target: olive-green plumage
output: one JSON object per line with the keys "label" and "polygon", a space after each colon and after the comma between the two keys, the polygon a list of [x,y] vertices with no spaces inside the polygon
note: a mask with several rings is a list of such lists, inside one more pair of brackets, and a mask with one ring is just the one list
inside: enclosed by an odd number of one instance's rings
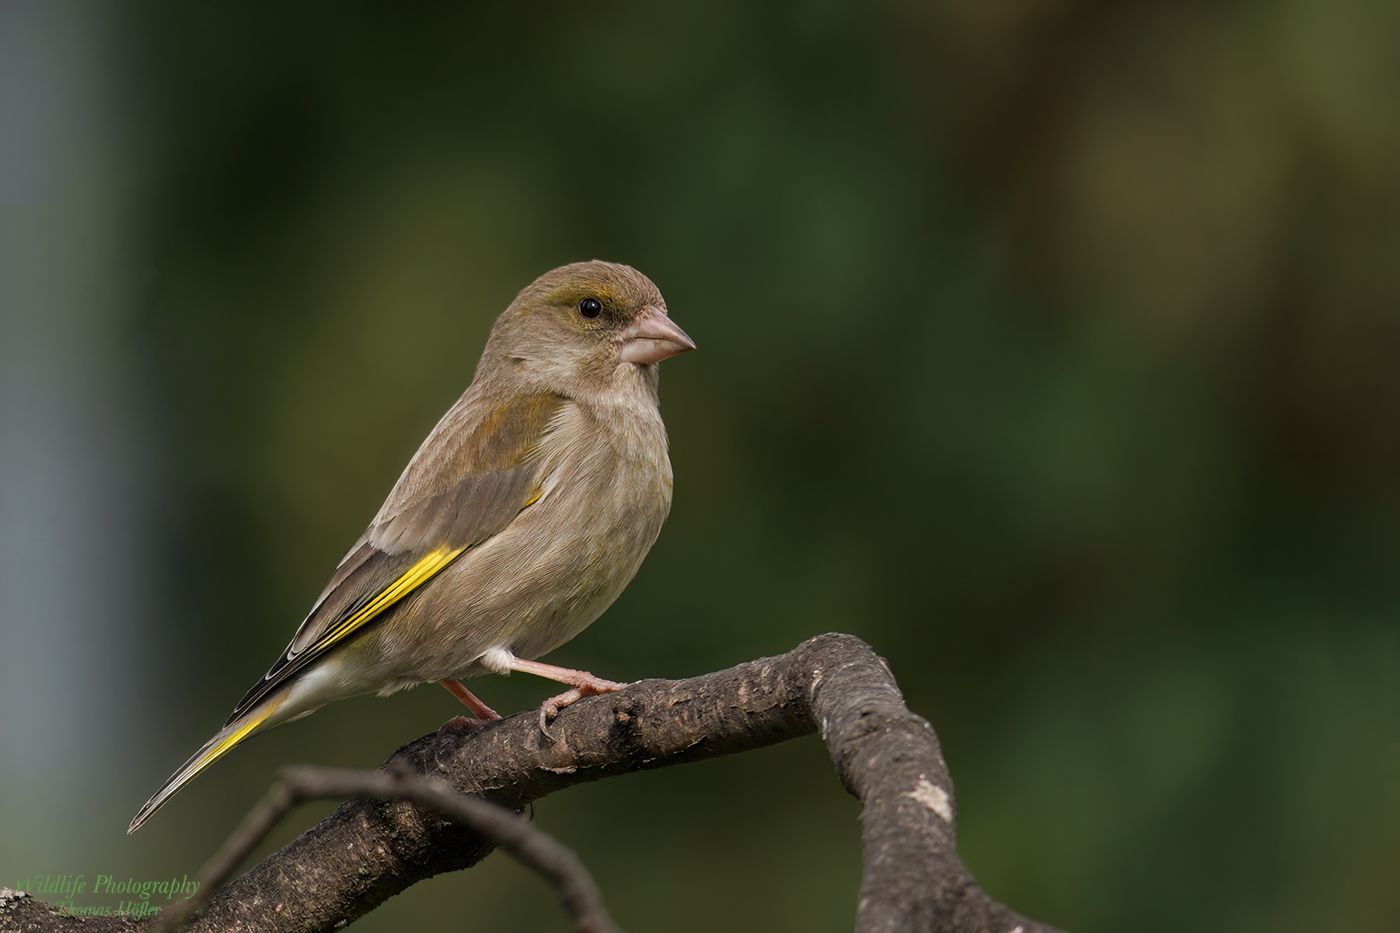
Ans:
{"label": "olive-green plumage", "polygon": [[170,778],[131,823],[132,832],[181,787],[241,741],[335,700],[437,681],[465,694],[455,679],[525,668],[582,688],[590,675],[525,663],[566,642],[599,616],[631,580],[660,531],[671,502],[672,475],[657,394],[657,363],[695,346],[667,317],[662,296],[646,277],[626,266],[596,261],[565,266],[545,274],[522,291],[493,327],[472,384],[424,441],[362,537],[350,549],[282,656],[238,704],[225,727]]}

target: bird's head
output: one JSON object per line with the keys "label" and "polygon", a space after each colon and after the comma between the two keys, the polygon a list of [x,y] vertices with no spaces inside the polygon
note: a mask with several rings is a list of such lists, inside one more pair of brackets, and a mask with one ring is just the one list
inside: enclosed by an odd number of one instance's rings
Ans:
{"label": "bird's head", "polygon": [[655,386],[657,362],[696,347],[692,340],[668,317],[665,302],[655,284],[631,267],[599,260],[563,266],[542,275],[522,291],[494,325],[482,364],[511,368],[528,381],[571,396],[583,385],[604,386],[637,379]]}

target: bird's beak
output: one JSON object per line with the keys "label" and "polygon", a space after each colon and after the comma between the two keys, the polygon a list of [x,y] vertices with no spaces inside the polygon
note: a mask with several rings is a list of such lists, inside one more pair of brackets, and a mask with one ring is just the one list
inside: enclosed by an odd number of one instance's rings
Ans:
{"label": "bird's beak", "polygon": [[621,359],[626,362],[640,364],[655,363],[683,352],[695,349],[697,345],[660,309],[649,304],[637,318],[624,332],[624,340],[621,350]]}

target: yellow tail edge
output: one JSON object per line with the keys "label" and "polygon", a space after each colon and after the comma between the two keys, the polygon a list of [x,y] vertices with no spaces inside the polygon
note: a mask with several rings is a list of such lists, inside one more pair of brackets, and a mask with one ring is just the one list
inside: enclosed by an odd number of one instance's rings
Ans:
{"label": "yellow tail edge", "polygon": [[275,713],[284,700],[285,696],[273,700],[257,711],[250,711],[249,715],[227,726],[214,736],[173,774],[141,809],[129,824],[127,834],[134,832],[172,797],[189,782],[247,738]]}

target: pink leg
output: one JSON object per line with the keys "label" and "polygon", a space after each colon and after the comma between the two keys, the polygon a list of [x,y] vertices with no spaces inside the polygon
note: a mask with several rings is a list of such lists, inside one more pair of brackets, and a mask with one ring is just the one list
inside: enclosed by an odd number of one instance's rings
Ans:
{"label": "pink leg", "polygon": [[594,696],[619,691],[628,685],[598,678],[588,672],[564,668],[539,662],[515,658],[511,663],[511,670],[529,673],[569,685],[571,689],[544,702],[540,709],[540,720],[542,729],[556,716],[559,710],[586,696]]}
{"label": "pink leg", "polygon": [[464,716],[456,716],[444,723],[438,730],[435,743],[435,758],[441,754],[443,740],[448,736],[462,733],[488,722],[500,719],[500,715],[486,705],[459,682],[454,680],[447,680],[438,682],[471,710],[477,718],[471,718]]}
{"label": "pink leg", "polygon": [[454,680],[446,680],[438,682],[466,706],[477,718],[483,721],[493,721],[501,718],[499,714],[486,705],[459,682]]}

